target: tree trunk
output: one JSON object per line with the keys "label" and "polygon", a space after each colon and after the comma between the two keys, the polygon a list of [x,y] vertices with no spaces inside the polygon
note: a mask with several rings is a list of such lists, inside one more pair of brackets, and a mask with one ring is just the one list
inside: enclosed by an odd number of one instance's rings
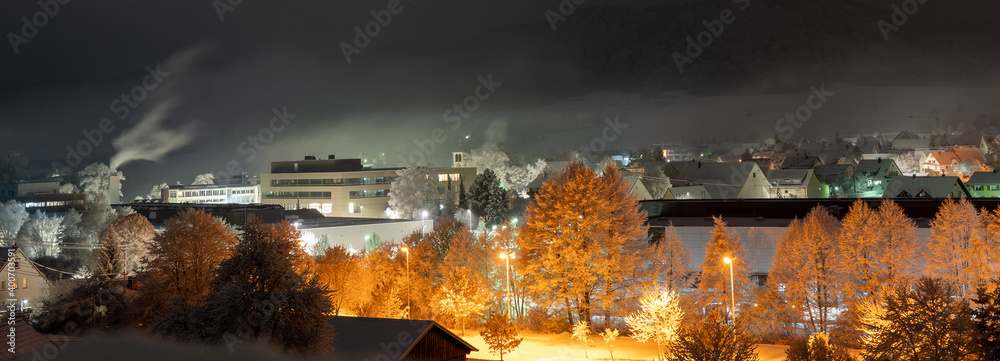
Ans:
{"label": "tree trunk", "polygon": [[570,327],[571,329],[574,325],[573,318],[572,316],[573,312],[570,301],[568,297],[565,297],[566,309],[567,315],[567,319]]}

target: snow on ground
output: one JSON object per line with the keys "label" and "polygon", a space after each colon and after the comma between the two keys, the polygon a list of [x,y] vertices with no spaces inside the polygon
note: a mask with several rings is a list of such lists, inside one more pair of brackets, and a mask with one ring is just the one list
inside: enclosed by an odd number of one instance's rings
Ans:
{"label": "snow on ground", "polygon": [[[519,347],[513,352],[504,356],[504,360],[517,361],[558,361],[581,360],[610,360],[608,349],[600,336],[592,336],[593,343],[588,343],[587,352],[589,358],[585,356],[581,343],[572,341],[569,333],[555,334],[521,334],[524,339]],[[654,360],[656,352],[656,344],[651,342],[640,343],[629,337],[619,337],[614,344],[614,352],[615,360]],[[469,359],[492,360],[499,360],[499,356],[488,352],[488,347],[478,333],[470,330],[463,338],[481,351],[469,354]],[[761,361],[776,361],[784,358],[787,346],[779,345],[758,345],[758,350]]]}

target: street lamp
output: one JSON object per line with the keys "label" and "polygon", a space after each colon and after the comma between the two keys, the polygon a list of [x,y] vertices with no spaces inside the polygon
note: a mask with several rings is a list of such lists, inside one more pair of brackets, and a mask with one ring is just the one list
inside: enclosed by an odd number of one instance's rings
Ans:
{"label": "street lamp", "polygon": [[512,300],[510,284],[510,267],[509,263],[510,259],[516,258],[514,257],[516,256],[512,253],[508,255],[507,253],[500,253],[500,258],[505,260],[506,268],[506,285],[507,295],[508,311],[508,315],[513,315],[511,310],[512,304],[511,300]]}
{"label": "street lamp", "polygon": [[426,227],[425,222],[426,219],[428,215],[428,212],[425,210],[421,212],[422,222],[422,236],[424,236]]}
{"label": "street lamp", "polygon": [[469,209],[467,210],[469,226],[470,232],[472,232],[472,216],[471,209]]}
{"label": "street lamp", "polygon": [[409,264],[409,251],[408,247],[404,245],[399,249],[406,254],[406,269],[407,291],[407,318],[409,318],[410,312],[410,298],[411,300],[410,291],[410,287]]}
{"label": "street lamp", "polygon": [[733,266],[733,261],[730,257],[725,257],[724,262],[730,266],[731,293],[731,297],[732,307],[731,311],[732,313],[733,324],[735,327],[735,298],[734,289]]}

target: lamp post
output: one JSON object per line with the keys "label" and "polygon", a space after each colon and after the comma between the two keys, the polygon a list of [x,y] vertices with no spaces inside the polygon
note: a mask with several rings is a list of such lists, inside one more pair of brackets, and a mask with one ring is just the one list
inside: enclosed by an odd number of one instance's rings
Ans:
{"label": "lamp post", "polygon": [[404,245],[401,249],[406,255],[406,269],[407,291],[407,318],[409,318],[410,312],[410,288],[409,265],[409,253],[408,247]]}
{"label": "lamp post", "polygon": [[510,269],[509,260],[516,256],[512,253],[508,255],[507,253],[501,253],[500,258],[505,260],[506,268],[506,290],[507,294],[508,314],[512,316],[511,305],[512,307],[512,301],[510,283]]}
{"label": "lamp post", "polygon": [[421,212],[422,224],[422,236],[424,236],[426,227],[425,221],[427,217],[428,213],[425,209],[424,211]]}
{"label": "lamp post", "polygon": [[467,212],[470,232],[472,232],[472,216],[471,209],[468,209]]}
{"label": "lamp post", "polygon": [[729,265],[730,269],[731,297],[732,306],[731,311],[734,328],[735,326],[735,296],[734,289],[733,266],[733,261],[730,257],[725,257],[724,262]]}

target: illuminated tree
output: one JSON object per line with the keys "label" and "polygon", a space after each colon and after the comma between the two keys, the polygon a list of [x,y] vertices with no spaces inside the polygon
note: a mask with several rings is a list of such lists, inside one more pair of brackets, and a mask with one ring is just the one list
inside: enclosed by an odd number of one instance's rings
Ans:
{"label": "illuminated tree", "polygon": [[826,333],[821,332],[812,335],[807,338],[800,338],[791,342],[788,349],[786,349],[786,361],[855,361],[846,349],[831,344],[829,337]]}
{"label": "illuminated tree", "polygon": [[931,224],[931,236],[927,243],[926,266],[926,276],[939,278],[958,290],[959,295],[964,298],[971,296],[972,288],[978,283],[988,280],[996,271],[989,272],[988,261],[983,259],[988,237],[984,233],[982,219],[978,211],[968,200],[963,198],[957,202],[949,197],[941,205]]}
{"label": "illuminated tree", "polygon": [[189,209],[166,221],[165,230],[154,238],[149,251],[149,262],[144,272],[140,276],[139,288],[143,314],[142,318],[146,323],[166,312],[174,299],[185,305],[198,305],[211,288],[209,283],[215,271],[221,263],[230,257],[237,242],[236,236],[228,226],[203,210]]}
{"label": "illuminated tree", "polygon": [[503,355],[511,352],[517,348],[524,339],[519,337],[515,326],[506,313],[491,313],[487,316],[485,328],[480,334],[489,347],[490,353],[499,354],[501,361],[503,360]]}
{"label": "illuminated tree", "polygon": [[11,244],[12,240],[16,237],[23,224],[31,217],[26,211],[24,205],[14,200],[9,200],[5,203],[0,203],[0,238],[2,238],[0,244]]}
{"label": "illuminated tree", "polygon": [[972,301],[974,305],[973,310],[973,327],[974,331],[973,335],[976,346],[976,352],[979,356],[981,360],[1000,360],[1000,279],[995,279],[990,286],[992,290],[984,286],[980,286],[977,290],[977,296]]}
{"label": "illuminated tree", "polygon": [[616,329],[608,329],[606,328],[602,334],[602,338],[603,338],[608,348],[611,359],[614,360],[613,351],[613,346],[620,332]]}
{"label": "illuminated tree", "polygon": [[663,237],[658,240],[654,240],[652,245],[642,244],[640,250],[643,254],[642,258],[646,269],[644,271],[651,281],[653,286],[663,286],[670,290],[678,290],[691,286],[690,268],[691,260],[690,252],[672,224],[664,230]]}
{"label": "illuminated tree", "polygon": [[485,169],[481,174],[477,175],[469,191],[469,206],[473,213],[484,218],[487,226],[497,225],[506,221],[509,216],[509,205],[505,191],[502,189],[500,181],[492,169]]}
{"label": "illuminated tree", "polygon": [[114,221],[101,233],[99,247],[95,254],[98,272],[113,278],[118,274],[127,275],[131,272],[144,266],[144,261],[149,251],[151,241],[156,235],[154,228],[145,216],[135,213],[119,217]]}
{"label": "illuminated tree", "polygon": [[675,291],[667,290],[652,289],[643,293],[640,302],[641,311],[628,316],[625,320],[635,339],[640,342],[654,341],[657,345],[657,359],[663,355],[662,347],[677,340],[684,313],[680,306],[679,294]]}
{"label": "illuminated tree", "polygon": [[440,197],[437,187],[438,181],[438,174],[430,168],[411,165],[410,167],[396,171],[397,179],[391,183],[389,195],[389,206],[395,217],[410,219],[420,219],[422,211],[437,210]]}
{"label": "illuminated tree", "polygon": [[198,174],[194,180],[191,184],[194,185],[211,185],[215,183],[215,179],[214,174],[210,173],[206,173],[202,174]]}
{"label": "illuminated tree", "polygon": [[590,325],[588,321],[581,320],[573,325],[571,338],[575,341],[583,343],[583,347],[585,352],[585,358],[590,358],[587,354],[587,345],[589,342],[593,342],[590,337],[591,331]]}
{"label": "illuminated tree", "polygon": [[330,291],[331,310],[334,315],[340,315],[342,310],[350,309],[360,301],[365,295],[358,291],[363,288],[358,284],[360,280],[360,257],[353,255],[345,246],[337,245],[326,250],[324,254],[316,258],[316,272],[320,283]]}
{"label": "illuminated tree", "polygon": [[162,334],[184,340],[198,341],[212,344],[222,342],[232,344],[235,340],[269,344],[294,354],[311,354],[329,350],[332,332],[326,316],[332,309],[328,293],[315,276],[303,269],[309,262],[307,255],[298,244],[301,235],[290,223],[266,224],[256,219],[242,228],[243,232],[232,256],[221,264],[211,282],[211,290],[203,299],[199,306],[178,307],[170,314],[154,323],[153,328]]}
{"label": "illuminated tree", "polygon": [[453,270],[442,287],[439,298],[439,307],[444,314],[453,316],[460,321],[463,337],[465,334],[465,325],[468,318],[478,316],[486,307],[491,295],[478,275],[463,266]]}
{"label": "illuminated tree", "polygon": [[750,288],[746,250],[742,245],[739,238],[729,233],[725,224],[720,217],[714,217],[714,226],[711,240],[705,245],[706,251],[705,259],[701,267],[701,274],[699,278],[699,291],[703,305],[714,303],[729,305],[730,301],[730,265],[724,262],[724,258],[730,258],[732,263],[732,275],[737,295],[746,294]]}
{"label": "illuminated tree", "polygon": [[970,334],[971,311],[968,301],[956,296],[957,289],[947,283],[927,278],[918,280],[913,289],[906,286],[897,287],[877,302],[866,305],[862,319],[863,343],[864,347],[863,356],[866,360],[966,360],[973,350]]}
{"label": "illuminated tree", "polygon": [[830,323],[830,313],[841,304],[839,286],[840,282],[835,271],[835,265],[840,262],[837,241],[840,226],[837,220],[823,207],[817,206],[811,210],[803,220],[794,220],[777,246],[771,274],[775,283],[784,286],[784,294],[789,303],[801,311],[802,316],[811,333],[826,332]]}
{"label": "illuminated tree", "polygon": [[723,319],[719,312],[709,312],[699,321],[690,323],[682,327],[678,340],[668,345],[667,350],[669,354],[666,360],[677,361],[715,361],[719,360],[736,361],[755,361],[759,360],[755,341],[747,334],[741,331],[739,324],[735,326]]}
{"label": "illuminated tree", "polygon": [[579,320],[589,320],[592,312],[592,302],[596,297],[608,310],[615,301],[627,276],[632,274],[636,266],[635,255],[625,251],[628,244],[646,238],[645,213],[639,209],[637,199],[627,193],[627,186],[616,168],[608,167],[600,177],[580,163],[571,163],[555,178],[548,180],[536,194],[536,202],[528,206],[526,222],[518,242],[522,257],[520,261],[529,289],[546,308],[558,302],[564,303],[568,322],[572,325],[574,307]]}
{"label": "illuminated tree", "polygon": [[364,295],[352,310],[355,315],[364,317],[401,318],[405,316],[407,311],[405,307],[407,294],[405,274],[404,254],[393,244],[384,243],[377,248],[369,251],[361,261],[361,271],[357,285],[358,291]]}
{"label": "illuminated tree", "polygon": [[64,217],[54,215],[50,216],[40,211],[36,210],[35,214],[22,225],[18,236],[19,242],[24,243],[22,248],[27,256],[32,259],[42,257],[55,257],[59,255],[62,250],[60,243],[61,237],[64,229],[62,221]]}

